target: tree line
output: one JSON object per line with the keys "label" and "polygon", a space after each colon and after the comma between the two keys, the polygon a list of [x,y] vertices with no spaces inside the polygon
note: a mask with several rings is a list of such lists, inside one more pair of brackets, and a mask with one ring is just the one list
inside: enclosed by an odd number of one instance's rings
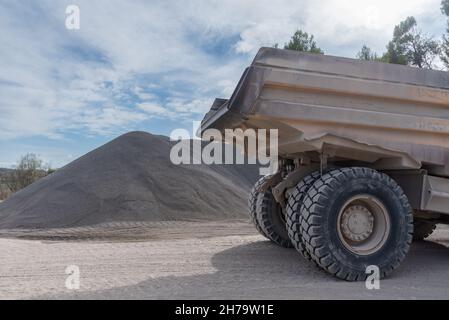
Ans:
{"label": "tree line", "polygon": [[[449,0],[442,0],[441,5],[441,12],[448,18],[445,32],[439,40],[425,34],[418,26],[417,20],[412,16],[408,17],[403,21],[396,25],[393,31],[393,36],[386,46],[386,51],[381,54],[375,52],[365,44],[357,54],[356,58],[364,60],[375,61],[397,64],[414,66],[419,68],[432,69],[436,68],[435,61],[440,60],[447,70],[449,67]],[[284,49],[321,54],[325,53],[317,44],[313,35],[309,35],[308,33],[301,30],[297,30],[292,37],[289,42],[284,45]],[[273,46],[279,48],[278,43]]]}
{"label": "tree line", "polygon": [[34,154],[30,153],[21,157],[14,169],[4,171],[0,176],[0,200],[3,200],[7,198],[12,194],[55,171],[48,166]]}

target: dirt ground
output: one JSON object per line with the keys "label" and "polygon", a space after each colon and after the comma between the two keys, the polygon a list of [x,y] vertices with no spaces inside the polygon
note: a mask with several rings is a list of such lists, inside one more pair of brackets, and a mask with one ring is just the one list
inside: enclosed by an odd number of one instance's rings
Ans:
{"label": "dirt ground", "polygon": [[[181,222],[112,224],[88,228],[68,229],[26,232],[12,231],[0,231],[0,298],[5,299],[110,299],[303,299],[449,299],[449,227],[440,227],[429,241],[414,244],[405,262],[390,278],[381,281],[379,290],[366,290],[364,282],[348,283],[331,277],[300,257],[293,249],[280,248],[258,235],[250,224],[244,221],[224,221],[220,222]],[[80,271],[80,290],[68,290],[65,285],[67,276],[65,272],[68,265],[77,265]]]}

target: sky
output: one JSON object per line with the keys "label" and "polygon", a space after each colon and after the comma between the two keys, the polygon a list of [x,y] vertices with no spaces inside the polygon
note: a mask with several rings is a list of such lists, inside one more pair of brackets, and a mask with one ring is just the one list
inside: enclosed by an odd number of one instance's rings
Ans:
{"label": "sky", "polygon": [[[244,69],[261,46],[283,45],[298,28],[314,34],[318,44],[327,54],[354,58],[364,43],[381,54],[392,35],[394,26],[411,14],[415,16],[421,29],[428,34],[440,38],[446,26],[446,20],[440,11],[440,0],[378,0],[374,1],[338,0],[268,0],[148,1],[138,0],[70,0],[0,0],[0,167],[13,167],[22,154],[35,153],[54,169],[60,167],[89,151],[126,132],[138,130],[167,135],[174,129],[181,128],[192,129],[192,121],[200,121],[216,97],[229,98]],[[80,29],[76,30],[66,29],[66,9],[68,5],[77,5],[80,10]]]}

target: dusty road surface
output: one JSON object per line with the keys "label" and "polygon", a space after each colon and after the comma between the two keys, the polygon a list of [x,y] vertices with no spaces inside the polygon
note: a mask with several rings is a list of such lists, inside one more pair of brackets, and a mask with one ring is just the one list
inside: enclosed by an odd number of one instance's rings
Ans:
{"label": "dusty road surface", "polygon": [[[364,283],[349,283],[335,279],[304,260],[292,249],[279,248],[255,233],[252,226],[242,221],[223,222],[184,222],[141,224],[115,224],[99,227],[45,231],[22,232],[14,231],[0,231],[0,298],[9,299],[37,298],[42,299],[92,299],[97,298],[136,299],[156,299],[160,298],[179,299],[343,299],[352,298],[359,299],[449,299],[449,228],[441,226],[429,241],[414,244],[405,262],[390,278],[380,282],[380,290],[367,290]],[[68,290],[65,285],[67,276],[65,272],[68,265],[77,265],[80,271],[80,290]]]}

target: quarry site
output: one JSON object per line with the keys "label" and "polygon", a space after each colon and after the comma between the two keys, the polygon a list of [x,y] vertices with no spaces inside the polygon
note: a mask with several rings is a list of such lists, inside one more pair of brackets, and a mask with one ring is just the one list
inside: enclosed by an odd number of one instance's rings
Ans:
{"label": "quarry site", "polygon": [[[0,206],[0,249],[2,260],[0,267],[0,298],[5,299],[273,299],[395,299],[443,299],[448,297],[449,229],[442,225],[426,241],[413,244],[409,255],[401,268],[390,277],[380,281],[380,290],[367,290],[363,281],[351,283],[339,280],[318,269],[314,264],[305,260],[293,249],[280,248],[259,234],[247,217],[246,199],[252,184],[259,178],[257,167],[246,168],[195,166],[173,167],[168,159],[170,139],[141,132],[133,132],[123,136],[77,160],[53,175],[39,181]],[[66,268],[73,265],[79,266],[80,278],[79,290],[68,289]],[[197,189],[187,188],[190,178],[200,182]],[[59,210],[51,210],[63,206],[66,216],[61,217]],[[161,188],[168,188],[166,193],[156,193]],[[219,196],[226,192],[226,202]],[[231,186],[240,186],[241,190],[234,190]]]}
{"label": "quarry site", "polygon": [[146,310],[164,312],[169,318],[242,316],[279,318],[299,309],[295,300],[449,300],[449,0],[345,1],[279,0],[213,1],[133,1],[79,0],[71,5],[63,1],[19,1],[0,2],[0,245],[0,300],[172,300],[146,302]]}

